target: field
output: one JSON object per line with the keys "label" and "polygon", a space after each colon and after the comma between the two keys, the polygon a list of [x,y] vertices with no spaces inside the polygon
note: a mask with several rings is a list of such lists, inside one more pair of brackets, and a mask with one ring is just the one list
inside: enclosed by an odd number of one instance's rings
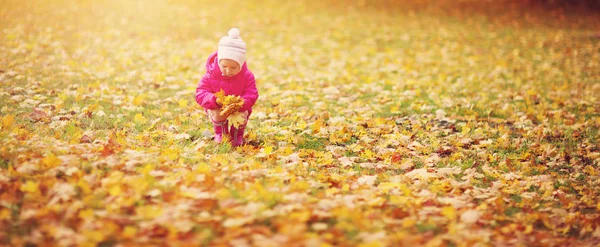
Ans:
{"label": "field", "polygon": [[[533,246],[600,246],[600,14],[586,9],[547,7],[528,1],[412,1],[294,1],[80,0],[28,1],[0,0],[0,245],[13,246]],[[256,76],[260,97],[253,110],[246,133],[247,146],[237,147],[212,142],[212,126],[194,98],[197,83],[205,71],[206,58],[216,49],[218,41],[232,27],[237,27],[248,46],[248,66]]]}

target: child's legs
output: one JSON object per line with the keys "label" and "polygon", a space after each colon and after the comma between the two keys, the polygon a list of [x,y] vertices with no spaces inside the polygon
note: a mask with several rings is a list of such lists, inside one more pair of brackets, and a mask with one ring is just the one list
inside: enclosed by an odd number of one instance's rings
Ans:
{"label": "child's legs", "polygon": [[222,136],[228,134],[227,123],[227,118],[222,116],[219,109],[215,110],[205,109],[205,111],[207,114],[209,119],[213,124],[214,131],[215,135],[215,141],[219,143],[221,142]]}
{"label": "child's legs", "polygon": [[240,143],[243,142],[243,139],[245,128],[247,124],[249,117],[249,113],[248,111],[244,111],[243,113],[242,111],[242,116],[245,120],[244,123],[237,128],[231,126],[231,129],[229,130],[232,135],[234,142],[238,142],[238,144],[242,144]]}

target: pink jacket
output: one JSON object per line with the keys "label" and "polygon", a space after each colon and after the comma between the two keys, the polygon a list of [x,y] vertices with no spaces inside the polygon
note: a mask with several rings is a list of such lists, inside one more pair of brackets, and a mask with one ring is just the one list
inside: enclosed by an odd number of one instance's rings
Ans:
{"label": "pink jacket", "polygon": [[236,95],[241,96],[244,100],[244,104],[239,111],[247,111],[251,114],[253,105],[255,104],[259,96],[254,76],[251,71],[247,69],[247,63],[244,63],[240,72],[236,75],[232,77],[224,77],[218,65],[217,52],[215,52],[207,58],[206,69],[207,71],[201,79],[196,90],[196,102],[206,109],[215,109],[219,108],[216,102],[216,97],[214,94],[223,89],[226,95]]}

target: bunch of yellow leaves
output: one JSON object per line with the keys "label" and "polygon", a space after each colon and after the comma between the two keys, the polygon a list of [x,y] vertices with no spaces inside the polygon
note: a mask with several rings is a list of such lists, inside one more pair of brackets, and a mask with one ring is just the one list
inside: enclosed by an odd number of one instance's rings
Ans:
{"label": "bunch of yellow leaves", "polygon": [[215,93],[216,98],[216,102],[222,106],[220,114],[223,115],[228,116],[229,123],[233,125],[233,126],[237,128],[246,121],[243,115],[239,110],[244,105],[244,100],[240,96],[234,95],[226,95],[222,88],[219,92]]}

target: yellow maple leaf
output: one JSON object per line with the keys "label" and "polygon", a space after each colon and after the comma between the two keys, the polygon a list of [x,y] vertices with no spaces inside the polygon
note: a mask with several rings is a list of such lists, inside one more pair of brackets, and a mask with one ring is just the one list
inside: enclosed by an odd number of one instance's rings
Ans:
{"label": "yellow maple leaf", "polygon": [[20,186],[20,190],[24,192],[34,193],[34,192],[38,191],[39,185],[39,183],[30,180]]}
{"label": "yellow maple leaf", "polygon": [[150,205],[146,206],[141,206],[136,208],[136,215],[143,219],[153,219],[157,217],[162,215],[162,209],[157,206]]}
{"label": "yellow maple leaf", "polygon": [[134,227],[130,226],[126,226],[123,231],[122,236],[126,238],[130,238],[134,237],[137,233],[137,229]]}
{"label": "yellow maple leaf", "polygon": [[588,165],[583,169],[584,171],[585,172],[592,176],[596,176],[597,174],[597,173],[592,166]]}
{"label": "yellow maple leaf", "polygon": [[465,127],[462,128],[461,134],[464,134],[462,135],[468,134],[471,130],[471,128],[465,126]]}
{"label": "yellow maple leaf", "polygon": [[187,108],[188,106],[188,100],[182,99],[181,98],[178,102],[179,107],[182,108]]}
{"label": "yellow maple leaf", "polygon": [[122,192],[122,190],[120,184],[115,184],[117,185],[113,185],[108,191],[111,196],[119,196]]}
{"label": "yellow maple leaf", "polygon": [[179,150],[178,150],[174,148],[167,148],[161,152],[161,156],[165,157],[170,160],[174,160],[178,158],[179,156]]}
{"label": "yellow maple leaf", "polygon": [[91,192],[91,188],[89,186],[88,182],[83,179],[79,179],[77,183],[78,188],[80,189],[82,194],[87,194]]}
{"label": "yellow maple leaf", "polygon": [[228,117],[229,122],[233,127],[238,128],[245,123],[245,119],[242,112],[241,114],[239,111],[234,113]]}
{"label": "yellow maple leaf", "polygon": [[11,215],[11,212],[7,209],[4,209],[0,210],[0,220],[3,220],[10,219]]}
{"label": "yellow maple leaf", "polygon": [[225,96],[225,94],[222,88],[219,92],[215,93],[216,98],[216,102],[221,105],[223,105],[224,100]]}
{"label": "yellow maple leaf", "polygon": [[102,231],[100,230],[91,230],[93,231],[88,230],[84,230],[82,234],[84,237],[85,235],[86,241],[88,241],[93,243],[97,243],[102,241],[105,237]]}
{"label": "yellow maple leaf", "polygon": [[445,216],[451,220],[454,220],[456,217],[456,212],[455,208],[450,206],[447,206],[443,208],[442,207],[441,214]]}
{"label": "yellow maple leaf", "polygon": [[7,116],[2,117],[2,126],[6,128],[10,127],[14,122],[14,116],[10,115],[5,115]]}
{"label": "yellow maple leaf", "polygon": [[373,158],[375,157],[375,153],[368,149],[364,149],[366,150],[364,152],[360,154],[360,157],[365,158]]}
{"label": "yellow maple leaf", "polygon": [[147,122],[146,118],[140,113],[137,113],[134,117],[134,123],[139,124],[143,124]]}
{"label": "yellow maple leaf", "polygon": [[134,98],[132,102],[134,104],[132,105],[139,106],[141,105],[144,104],[145,99],[144,95],[139,95],[135,97]]}
{"label": "yellow maple leaf", "polygon": [[342,187],[342,191],[345,192],[349,192],[350,186],[349,184],[343,184]]}
{"label": "yellow maple leaf", "polygon": [[94,215],[94,210],[90,209],[86,209],[79,211],[79,212],[78,216],[82,219],[91,219]]}
{"label": "yellow maple leaf", "polygon": [[45,167],[49,168],[53,168],[61,164],[62,162],[62,160],[61,160],[53,154],[50,154],[43,158],[42,163]]}
{"label": "yellow maple leaf", "polygon": [[373,241],[374,242],[362,243],[357,246],[362,247],[377,247],[384,246],[383,244],[379,242]]}
{"label": "yellow maple leaf", "polygon": [[383,182],[378,185],[377,188],[384,193],[388,193],[391,189],[398,188],[399,188],[400,184],[399,183],[389,182]]}
{"label": "yellow maple leaf", "polygon": [[407,218],[403,220],[402,225],[403,227],[408,228],[413,226],[416,225],[417,221],[414,219],[411,218]]}
{"label": "yellow maple leaf", "polygon": [[308,182],[301,180],[296,182],[292,185],[294,190],[294,191],[298,191],[302,192],[305,191],[310,188],[310,184]]}
{"label": "yellow maple leaf", "polygon": [[[150,181],[149,181],[142,176],[133,179],[128,182],[128,185],[136,191],[136,193],[143,193],[147,190],[150,185]],[[141,174],[143,174],[148,175],[149,171]]]}
{"label": "yellow maple leaf", "polygon": [[143,167],[139,169],[139,171],[141,174],[148,175],[153,169],[154,171],[154,167],[152,165],[148,164]]}
{"label": "yellow maple leaf", "polygon": [[313,133],[318,133],[320,130],[324,125],[324,120],[321,118],[318,119],[313,123],[312,128]]}
{"label": "yellow maple leaf", "polygon": [[299,222],[306,222],[310,218],[311,214],[312,213],[306,210],[301,210],[303,211],[299,211],[293,212],[287,216],[288,219]]}
{"label": "yellow maple leaf", "polygon": [[268,155],[272,153],[273,150],[273,146],[268,145],[270,146],[265,146],[264,149],[264,154]]}

